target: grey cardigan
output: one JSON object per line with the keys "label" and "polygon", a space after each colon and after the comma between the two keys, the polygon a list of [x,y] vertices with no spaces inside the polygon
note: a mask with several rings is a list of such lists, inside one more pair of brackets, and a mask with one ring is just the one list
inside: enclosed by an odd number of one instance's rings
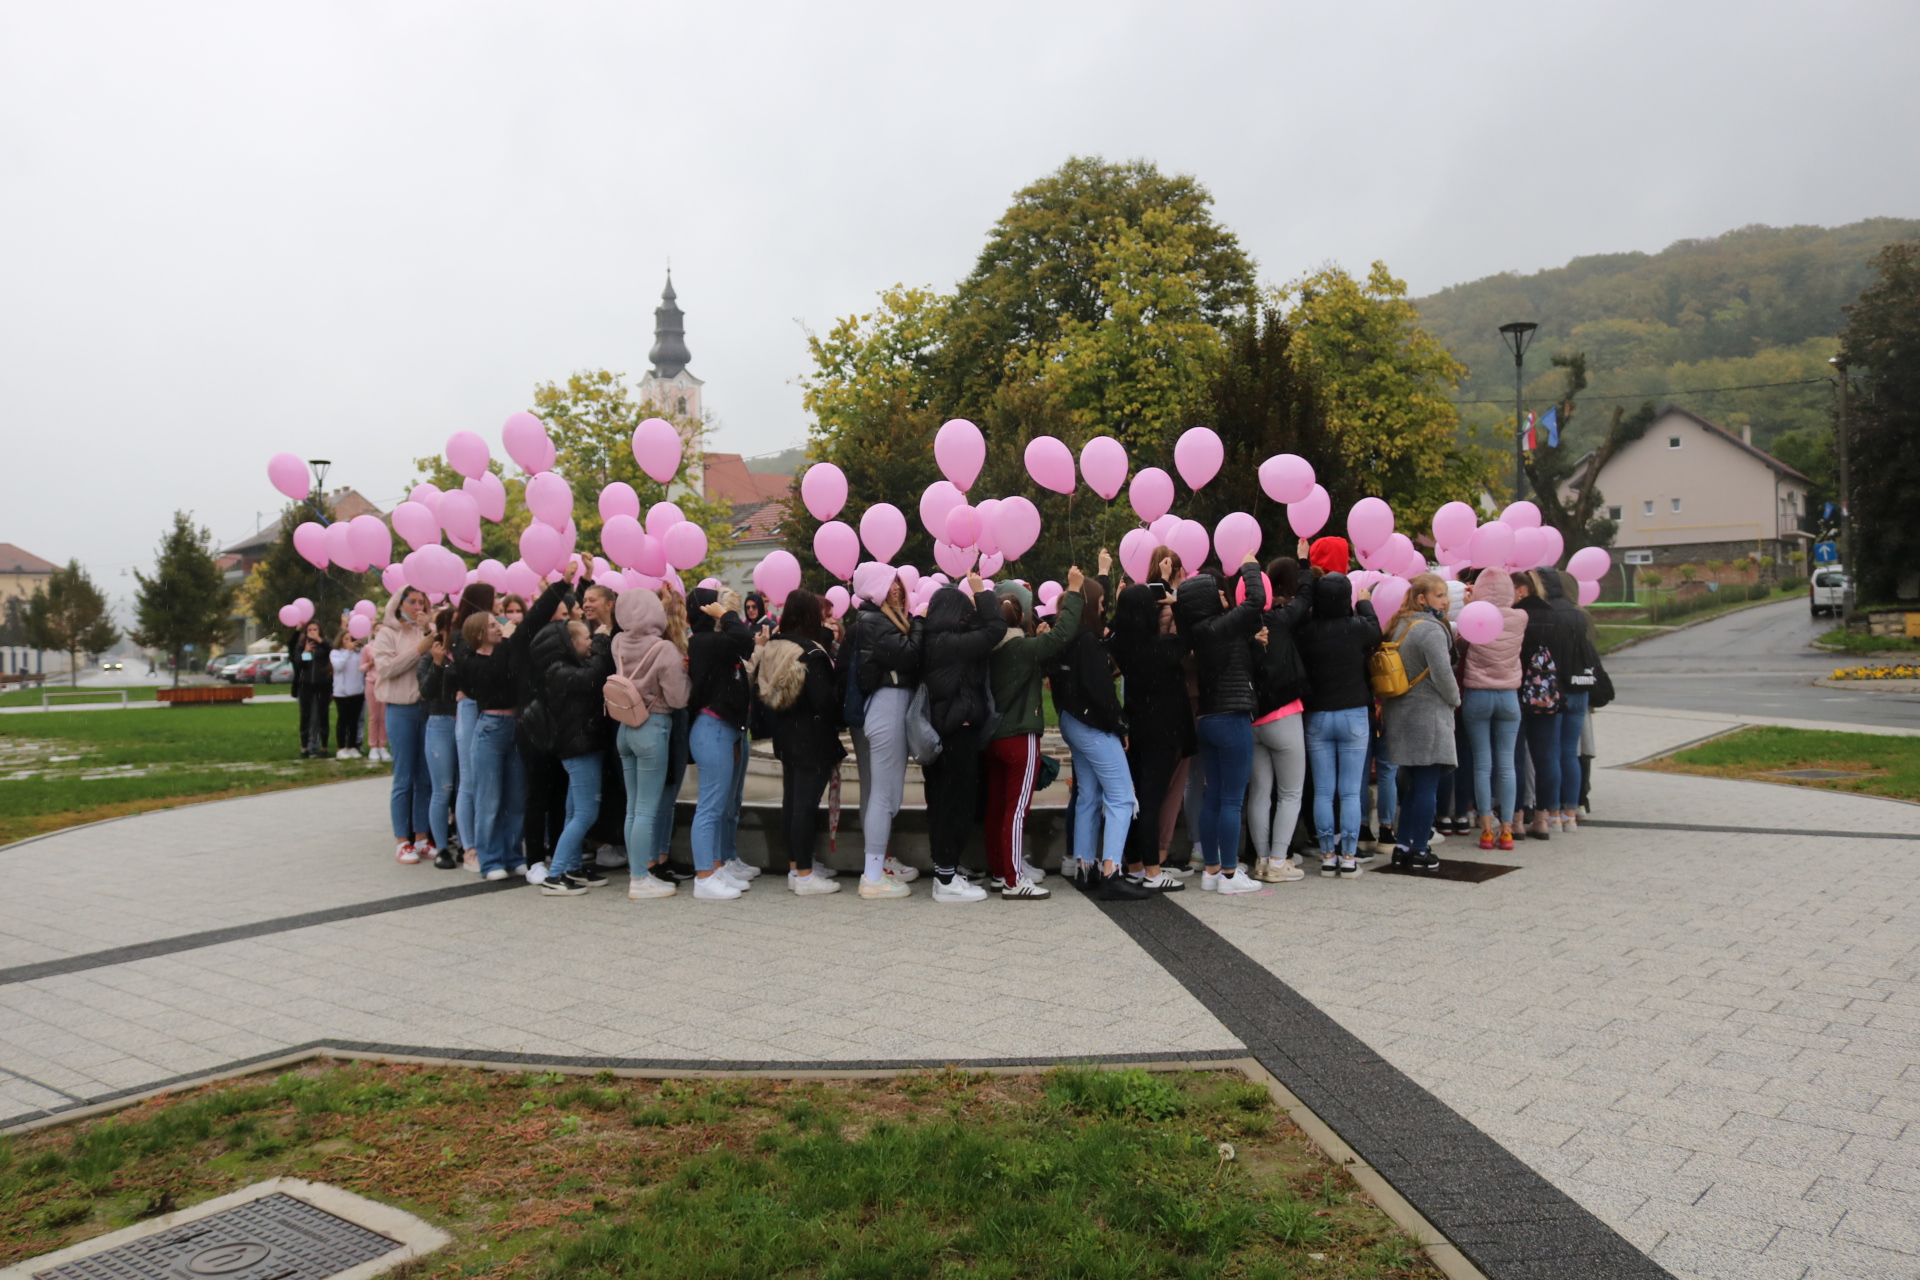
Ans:
{"label": "grey cardigan", "polygon": [[1415,619],[1401,634],[1399,652],[1409,681],[1428,674],[1401,696],[1382,702],[1382,755],[1396,766],[1440,765],[1456,767],[1454,709],[1462,700],[1451,664],[1452,649],[1450,628],[1427,615]]}

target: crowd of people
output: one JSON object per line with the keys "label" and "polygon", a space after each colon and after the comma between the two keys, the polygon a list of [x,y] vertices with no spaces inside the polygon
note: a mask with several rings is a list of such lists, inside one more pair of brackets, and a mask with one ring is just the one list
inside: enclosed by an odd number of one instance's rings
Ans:
{"label": "crowd of people", "polygon": [[[1388,618],[1350,581],[1346,540],[1324,536],[1290,557],[1189,571],[1169,547],[1154,550],[1149,582],[1112,581],[1106,551],[1094,577],[1074,569],[1050,604],[1019,581],[945,583],[912,610],[907,585],[889,565],[861,565],[852,609],[840,618],[822,596],[796,589],[773,612],[710,581],[685,594],[555,582],[531,603],[478,582],[436,612],[418,589],[395,595],[364,648],[343,630],[329,646],[314,623],[295,636],[304,754],[325,754],[327,699],[340,709],[337,754],[359,753],[361,714],[393,765],[390,811],[398,861],[535,881],[548,896],[579,896],[608,882],[601,869],[625,865],[631,898],[738,899],[763,872],[740,857],[738,835],[752,741],[767,738],[779,763],[787,888],[799,896],[840,892],[838,873],[815,860],[823,796],[835,812],[849,739],[859,778],[861,898],[906,898],[921,875],[892,848],[911,764],[921,768],[934,901],[1039,900],[1050,894],[1025,845],[1029,805],[1060,768],[1042,748],[1048,696],[1072,764],[1064,878],[1107,901],[1137,900],[1188,886],[1232,895],[1303,878],[1308,859],[1328,878],[1359,876],[1377,856],[1414,872],[1438,868],[1434,846],[1452,837],[1491,851],[1577,831],[1593,754],[1589,711],[1611,696],[1589,619],[1552,568],[1417,575]],[[689,864],[672,857],[675,810],[689,761],[698,768]],[[1452,623],[1476,599],[1497,607],[1504,625],[1487,643],[1467,643]],[[1184,860],[1168,856],[1182,811],[1194,846]],[[984,834],[985,871],[964,864],[974,831]]]}

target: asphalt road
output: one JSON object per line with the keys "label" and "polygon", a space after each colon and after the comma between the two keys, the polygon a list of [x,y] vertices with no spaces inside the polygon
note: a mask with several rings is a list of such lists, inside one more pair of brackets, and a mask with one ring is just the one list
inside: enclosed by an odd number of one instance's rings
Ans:
{"label": "asphalt road", "polygon": [[1720,711],[1889,726],[1920,727],[1920,693],[1859,692],[1814,686],[1811,681],[1859,660],[1810,648],[1807,643],[1836,624],[1829,617],[1812,618],[1804,598],[1755,608],[1643,641],[1604,659],[1620,704],[1701,711]]}

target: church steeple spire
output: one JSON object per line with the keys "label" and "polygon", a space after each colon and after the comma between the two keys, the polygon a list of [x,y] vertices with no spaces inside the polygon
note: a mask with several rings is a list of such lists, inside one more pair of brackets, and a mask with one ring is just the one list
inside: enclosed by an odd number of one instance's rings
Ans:
{"label": "church steeple spire", "polygon": [[662,296],[662,305],[655,310],[656,322],[655,341],[649,353],[652,376],[665,379],[677,376],[690,361],[691,357],[685,341],[684,316],[677,304],[677,296],[673,287],[669,268]]}

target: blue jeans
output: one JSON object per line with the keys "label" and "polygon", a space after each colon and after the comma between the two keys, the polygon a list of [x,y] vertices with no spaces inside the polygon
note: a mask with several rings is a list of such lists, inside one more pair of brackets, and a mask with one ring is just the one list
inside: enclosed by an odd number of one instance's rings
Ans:
{"label": "blue jeans", "polygon": [[707,871],[737,856],[737,836],[746,770],[748,746],[746,731],[705,712],[693,716],[689,734],[691,758],[698,767],[698,797],[692,832],[692,842],[696,871]]}
{"label": "blue jeans", "polygon": [[1226,875],[1237,870],[1245,796],[1251,778],[1254,740],[1251,718],[1244,713],[1216,713],[1198,718],[1199,754],[1205,769],[1205,790],[1201,805],[1199,837],[1204,863]]}
{"label": "blue jeans", "polygon": [[436,847],[443,850],[449,847],[448,819],[452,808],[459,772],[455,745],[456,733],[454,716],[432,715],[426,720],[426,755],[432,790],[429,810],[430,828]]}
{"label": "blue jeans", "polygon": [[663,783],[661,804],[656,815],[653,833],[653,862],[668,861],[677,809],[677,802],[690,757],[690,739],[689,712],[682,707],[672,712],[666,773]]}
{"label": "blue jeans", "polygon": [[1502,823],[1512,823],[1516,791],[1515,744],[1521,721],[1517,689],[1465,689],[1462,715],[1470,741],[1476,813],[1495,816]]}
{"label": "blue jeans", "polygon": [[1530,756],[1534,777],[1534,810],[1539,811],[1557,810],[1561,781],[1561,756],[1560,733],[1564,712],[1554,712],[1546,715],[1523,714],[1523,728],[1526,749]]}
{"label": "blue jeans", "polygon": [[474,840],[482,873],[511,869],[521,863],[518,851],[524,827],[527,792],[525,772],[516,746],[517,722],[513,716],[504,714],[482,714],[476,728],[473,742],[475,831]]}
{"label": "blue jeans", "polygon": [[[1135,808],[1135,798],[1126,755],[1119,736],[1091,728],[1067,712],[1059,712],[1059,728],[1072,753],[1073,775],[1077,792],[1074,851],[1081,860],[1092,860],[1097,847],[1099,860],[1117,864],[1124,863],[1125,842]],[[1104,813],[1104,830],[1100,824]]]}
{"label": "blue jeans", "polygon": [[636,878],[647,875],[653,849],[657,816],[663,804],[671,814],[664,787],[669,761],[672,732],[672,717],[664,712],[651,715],[644,725],[637,727],[619,725],[616,737],[616,748],[623,774],[627,799],[625,838],[631,875]]}
{"label": "blue jeans", "polygon": [[1378,753],[1377,746],[1373,754],[1375,787],[1375,810],[1380,825],[1384,827],[1394,827],[1399,804],[1398,767]]}
{"label": "blue jeans", "polygon": [[[1323,855],[1338,853],[1351,858],[1356,852],[1361,821],[1361,795],[1370,736],[1365,706],[1308,714],[1306,734],[1308,756],[1313,782],[1313,813],[1315,828]],[[1338,802],[1338,822],[1336,826],[1336,798]]]}
{"label": "blue jeans", "polygon": [[1571,812],[1578,807],[1582,772],[1579,755],[1580,742],[1589,708],[1590,693],[1584,692],[1567,694],[1564,709],[1560,717],[1560,775],[1559,802],[1556,809]]}
{"label": "blue jeans", "polygon": [[454,826],[464,847],[475,847],[471,751],[474,733],[481,715],[476,703],[467,697],[457,700],[454,722],[454,742],[457,761],[458,782],[454,806]]}
{"label": "blue jeans", "polygon": [[1430,847],[1440,776],[1448,768],[1440,763],[1401,767],[1409,779],[1410,787],[1406,805],[1400,812],[1401,821],[1396,831],[1396,846],[1416,852],[1427,852]]}
{"label": "blue jeans", "polygon": [[411,704],[386,704],[386,730],[392,762],[392,788],[390,796],[390,815],[396,840],[408,840],[415,832],[424,833],[429,830],[429,805],[431,786],[426,757],[425,733],[427,716],[425,706],[418,702]]}
{"label": "blue jeans", "polygon": [[556,842],[550,875],[559,876],[577,872],[581,866],[584,839],[597,817],[601,800],[603,753],[597,751],[564,758],[560,762],[568,778],[565,806],[565,824]]}

